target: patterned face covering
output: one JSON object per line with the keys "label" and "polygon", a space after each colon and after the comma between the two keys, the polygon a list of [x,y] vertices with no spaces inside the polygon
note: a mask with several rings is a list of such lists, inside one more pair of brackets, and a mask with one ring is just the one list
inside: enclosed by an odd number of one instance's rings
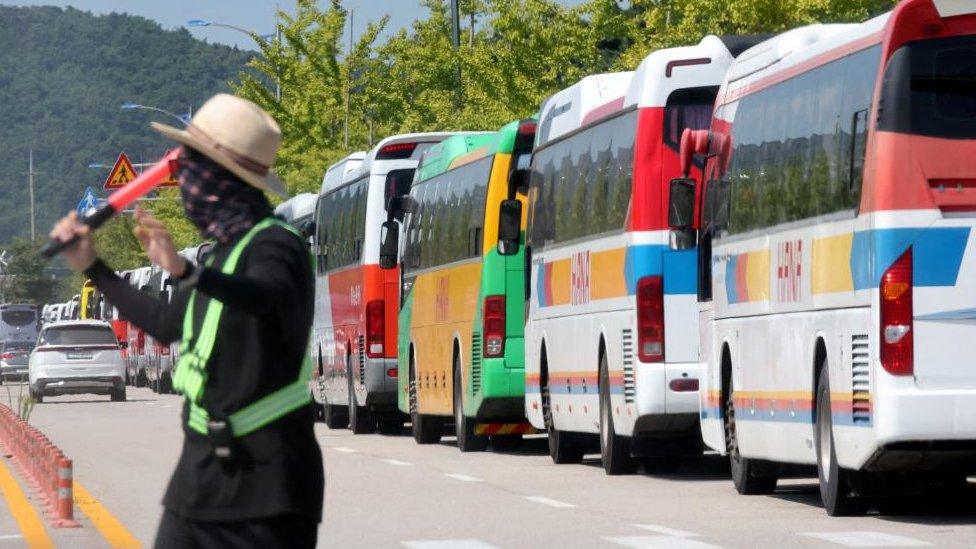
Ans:
{"label": "patterned face covering", "polygon": [[178,161],[179,167],[178,178],[184,206],[188,217],[206,238],[222,243],[229,242],[272,213],[272,207],[262,191],[243,182],[239,177],[190,147],[183,147]]}

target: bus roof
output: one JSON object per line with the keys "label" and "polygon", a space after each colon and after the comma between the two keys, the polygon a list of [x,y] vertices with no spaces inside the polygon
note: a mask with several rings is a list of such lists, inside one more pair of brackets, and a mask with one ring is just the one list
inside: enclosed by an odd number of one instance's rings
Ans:
{"label": "bus roof", "polygon": [[813,24],[783,32],[748,49],[739,56],[728,72],[725,93],[750,90],[763,79],[785,72],[832,50],[841,49],[847,54],[880,42],[882,38],[881,34],[890,16],[890,12],[862,23],[850,24]]}
{"label": "bus roof", "polygon": [[422,147],[411,147],[410,144],[434,144],[439,143],[457,134],[457,132],[429,132],[397,135],[384,138],[366,154],[365,160],[355,169],[347,173],[343,180],[343,184],[361,178],[366,174],[374,172],[378,162],[402,162],[399,166],[391,164],[389,169],[414,167],[426,149]]}
{"label": "bus roof", "polygon": [[352,153],[330,166],[324,174],[320,192],[324,193],[341,185],[344,180],[346,175],[360,166],[366,158],[366,151],[358,151]]}
{"label": "bus roof", "polygon": [[587,115],[612,102],[624,95],[633,77],[633,72],[619,72],[593,75],[587,76],[575,84],[556,93],[543,102],[540,112],[540,124],[536,136],[536,145],[539,146],[572,132],[586,124]]}
{"label": "bus roof", "polygon": [[432,147],[424,153],[418,168],[416,182],[424,181],[454,168],[494,154],[497,146],[498,138],[498,132],[468,132],[461,134],[455,135]]}
{"label": "bus roof", "polygon": [[275,213],[290,222],[312,215],[314,211],[317,198],[317,195],[313,193],[301,193],[278,205],[275,209]]}
{"label": "bus roof", "polygon": [[539,130],[536,135],[536,146],[542,145],[619,112],[635,107],[643,108],[664,107],[670,95],[676,90],[702,87],[719,86],[734,58],[732,49],[737,52],[764,39],[760,36],[738,36],[722,38],[710,34],[695,45],[656,50],[645,57],[635,71],[592,75],[548,98],[542,105]]}

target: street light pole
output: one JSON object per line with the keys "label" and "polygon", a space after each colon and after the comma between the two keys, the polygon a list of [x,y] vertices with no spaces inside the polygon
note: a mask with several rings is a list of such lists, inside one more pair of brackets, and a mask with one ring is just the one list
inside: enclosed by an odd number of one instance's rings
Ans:
{"label": "street light pole", "polygon": [[126,102],[119,107],[124,110],[147,110],[157,112],[171,117],[177,120],[183,125],[187,125],[189,120],[192,115],[192,110],[185,115],[181,116],[169,111],[156,107],[143,105],[130,102]]}
{"label": "street light pole", "polygon": [[29,150],[29,170],[28,174],[29,180],[29,191],[30,213],[30,232],[32,241],[36,239],[35,216],[35,205],[34,182],[34,176],[35,174],[33,164],[33,151],[31,147]]}
{"label": "street light pole", "polygon": [[[276,8],[275,21],[275,33],[267,35],[260,35],[255,32],[243,28],[228,24],[199,19],[190,20],[186,24],[187,27],[195,28],[200,27],[217,27],[230,29],[247,35],[253,39],[257,37],[263,39],[274,37],[279,45],[281,41],[280,21],[278,13],[281,10]],[[279,73],[276,79],[275,97],[280,103],[281,97],[281,79]]]}

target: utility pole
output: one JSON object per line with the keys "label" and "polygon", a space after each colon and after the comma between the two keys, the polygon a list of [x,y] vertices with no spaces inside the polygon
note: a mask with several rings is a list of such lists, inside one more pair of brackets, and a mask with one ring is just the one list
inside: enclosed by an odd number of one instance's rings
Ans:
{"label": "utility pole", "polygon": [[452,37],[452,43],[457,57],[456,62],[456,81],[457,83],[455,96],[456,108],[460,110],[462,93],[461,84],[461,70],[459,54],[460,41],[459,4],[459,0],[451,0]]}
{"label": "utility pole", "polygon": [[32,242],[36,238],[35,217],[35,207],[34,184],[34,176],[35,174],[33,164],[33,151],[31,147],[29,150],[29,169],[28,173],[29,181],[30,232]]}
{"label": "utility pole", "polygon": [[[277,45],[279,49],[281,46],[281,42],[280,15],[280,4],[276,3],[275,20],[275,30]],[[275,95],[277,103],[281,103],[281,77],[280,66],[277,72]]]}
{"label": "utility pole", "polygon": [[349,61],[352,53],[353,45],[354,9],[350,9],[349,28],[349,50],[347,54],[347,70],[348,78],[346,90],[345,120],[344,125],[344,140],[345,148],[348,149],[349,145],[349,131],[350,109],[350,98],[352,83],[352,71]]}

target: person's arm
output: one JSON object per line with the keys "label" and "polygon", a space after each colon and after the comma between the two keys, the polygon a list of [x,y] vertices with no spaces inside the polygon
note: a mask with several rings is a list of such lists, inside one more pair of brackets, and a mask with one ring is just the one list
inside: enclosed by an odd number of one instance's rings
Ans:
{"label": "person's arm", "polygon": [[298,285],[307,282],[311,267],[307,250],[299,239],[282,228],[272,228],[259,235],[249,244],[246,256],[241,258],[243,269],[232,275],[225,275],[215,268],[194,267],[200,271],[189,274],[190,278],[197,277],[196,286],[198,291],[222,302],[225,306],[241,310],[256,316],[272,316],[279,320],[285,319],[284,311],[292,310],[294,303],[303,293]]}
{"label": "person's arm", "polygon": [[92,281],[110,303],[114,305],[125,319],[131,322],[163,344],[169,344],[180,339],[182,335],[182,317],[186,306],[187,292],[183,291],[175,293],[172,305],[147,295],[130,286],[126,281],[118,277],[104,262],[98,259],[84,273]]}

